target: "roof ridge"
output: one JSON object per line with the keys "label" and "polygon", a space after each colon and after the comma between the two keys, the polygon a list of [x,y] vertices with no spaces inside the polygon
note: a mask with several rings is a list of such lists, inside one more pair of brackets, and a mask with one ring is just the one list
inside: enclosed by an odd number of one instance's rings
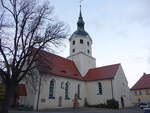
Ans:
{"label": "roof ridge", "polygon": [[50,55],[53,55],[62,59],[65,59],[69,61],[73,62],[73,61],[67,58],[61,56],[54,53],[49,52],[44,50],[39,50],[42,52],[44,52]]}
{"label": "roof ridge", "polygon": [[116,63],[118,64],[112,64],[99,67],[89,69],[89,70],[96,69],[103,68],[111,66],[120,65],[120,63]]}
{"label": "roof ridge", "polygon": [[150,76],[150,74],[144,74],[146,75],[142,75],[145,76]]}
{"label": "roof ridge", "polygon": [[[83,79],[86,80],[93,80],[108,79],[112,78],[116,75],[118,68],[119,70],[119,65],[122,65],[119,63],[115,64],[99,67],[90,69],[89,70],[86,74]],[[91,74],[92,73],[94,74]]]}

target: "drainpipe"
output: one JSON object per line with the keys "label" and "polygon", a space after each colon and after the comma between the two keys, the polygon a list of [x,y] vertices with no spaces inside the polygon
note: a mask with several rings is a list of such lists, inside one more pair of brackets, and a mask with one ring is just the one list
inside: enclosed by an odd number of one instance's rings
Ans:
{"label": "drainpipe", "polygon": [[39,102],[41,89],[41,80],[42,76],[41,78],[42,75],[40,75],[39,87],[37,88],[39,88],[38,91],[38,92],[37,105],[36,110],[39,111]]}

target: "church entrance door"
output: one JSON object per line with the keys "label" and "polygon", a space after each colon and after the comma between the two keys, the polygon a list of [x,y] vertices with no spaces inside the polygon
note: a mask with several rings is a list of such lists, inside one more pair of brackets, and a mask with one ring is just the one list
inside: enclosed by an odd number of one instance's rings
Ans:
{"label": "church entrance door", "polygon": [[58,107],[62,107],[62,96],[59,96],[58,103]]}
{"label": "church entrance door", "polygon": [[124,99],[125,98],[121,97],[121,105],[123,109],[124,107]]}

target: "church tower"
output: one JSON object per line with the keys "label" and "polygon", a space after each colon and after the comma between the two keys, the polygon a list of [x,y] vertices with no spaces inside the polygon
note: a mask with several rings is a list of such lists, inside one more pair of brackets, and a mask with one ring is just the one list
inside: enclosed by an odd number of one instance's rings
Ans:
{"label": "church tower", "polygon": [[95,68],[96,66],[96,62],[95,58],[92,57],[92,40],[89,34],[85,31],[84,26],[85,23],[84,22],[81,11],[81,7],[80,5],[80,10],[79,17],[77,23],[77,30],[73,33],[69,39],[70,45],[70,56],[68,58],[74,61],[76,65],[82,76],[85,76],[89,69],[91,68]]}

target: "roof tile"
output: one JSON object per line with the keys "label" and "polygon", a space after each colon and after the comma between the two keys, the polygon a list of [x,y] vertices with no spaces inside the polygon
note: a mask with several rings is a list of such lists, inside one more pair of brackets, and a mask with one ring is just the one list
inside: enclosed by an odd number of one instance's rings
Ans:
{"label": "roof tile", "polygon": [[75,79],[88,81],[95,80],[110,79],[114,77],[118,69],[120,64],[115,64],[101,67],[90,69],[85,76],[86,77],[82,77],[75,64],[72,60],[67,59],[42,50],[43,51],[39,51],[38,58],[39,56],[38,61],[39,66],[38,68],[40,72],[44,73],[53,74],[57,76],[60,76]]}

